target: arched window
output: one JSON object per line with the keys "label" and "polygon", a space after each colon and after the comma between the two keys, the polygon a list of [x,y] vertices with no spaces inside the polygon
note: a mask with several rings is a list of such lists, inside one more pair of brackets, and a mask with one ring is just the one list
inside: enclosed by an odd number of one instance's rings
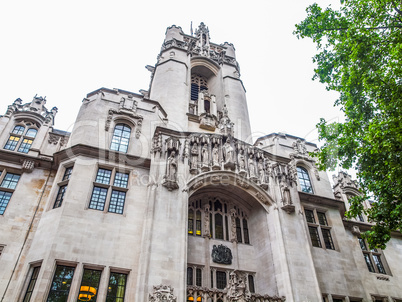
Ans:
{"label": "arched window", "polygon": [[[201,236],[203,235],[211,238],[225,240],[235,240],[240,243],[250,244],[249,232],[247,218],[245,211],[231,202],[219,197],[200,197],[202,198],[190,200],[188,211],[188,229],[187,231],[189,235]],[[234,234],[230,231],[234,226],[236,230]],[[235,214],[235,219],[233,221],[231,215]],[[232,227],[232,223],[236,224]]]}
{"label": "arched window", "polygon": [[208,90],[208,88],[207,79],[204,77],[200,75],[195,74],[191,76],[191,100],[196,101],[198,100],[198,93],[204,90]]}
{"label": "arched window", "polygon": [[131,128],[128,126],[124,124],[117,124],[114,129],[114,131],[110,148],[112,150],[122,152],[127,152],[131,133]]}
{"label": "arched window", "polygon": [[187,270],[187,285],[193,285],[193,269],[192,267],[188,267]]}
{"label": "arched window", "polygon": [[248,276],[248,280],[249,290],[251,293],[255,293],[254,279],[253,275],[249,274]]}
{"label": "arched window", "polygon": [[[4,149],[12,151],[14,151],[19,143],[20,143],[19,147],[17,151],[20,152],[24,153],[28,153],[32,145],[38,131],[38,130],[34,128],[30,128],[25,132],[26,127],[21,125],[16,125],[10,134],[9,138],[5,146],[4,145]],[[29,122],[27,125],[31,125]]]}
{"label": "arched window", "polygon": [[311,193],[313,193],[313,191],[309,176],[309,175],[306,169],[303,168],[298,166],[297,169],[297,171],[298,177],[302,192]]}

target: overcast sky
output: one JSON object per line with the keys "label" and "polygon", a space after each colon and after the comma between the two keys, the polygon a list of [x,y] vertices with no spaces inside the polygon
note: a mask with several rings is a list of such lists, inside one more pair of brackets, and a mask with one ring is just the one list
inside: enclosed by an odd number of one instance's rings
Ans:
{"label": "overcast sky", "polygon": [[[311,40],[299,40],[293,35],[294,25],[306,17],[305,8],[314,1],[299,0],[265,1],[101,1],[38,1],[3,1],[0,5],[0,36],[1,40],[0,55],[0,83],[1,87],[0,114],[4,114],[7,108],[17,97],[28,103],[35,94],[46,97],[48,110],[55,106],[60,110],[56,118],[55,129],[70,130],[82,101],[86,94],[101,87],[121,89],[136,92],[149,87],[150,73],[145,69],[145,65],[154,65],[164,38],[166,28],[174,24],[181,27],[185,33],[190,34],[190,24],[192,20],[194,29],[203,21],[209,28],[212,42],[220,44],[226,41],[234,44],[241,71],[241,78],[247,91],[248,106],[255,137],[274,132],[285,132],[317,143],[316,124],[322,116],[328,120],[339,119],[341,115],[338,108],[332,106],[338,94],[326,91],[324,85],[312,80],[313,68],[312,57],[315,53],[315,47]],[[339,1],[318,1],[321,6],[338,5]]]}

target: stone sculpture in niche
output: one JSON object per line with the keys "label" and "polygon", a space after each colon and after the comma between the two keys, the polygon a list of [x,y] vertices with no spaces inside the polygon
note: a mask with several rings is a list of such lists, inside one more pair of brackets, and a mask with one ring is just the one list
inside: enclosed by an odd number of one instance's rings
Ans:
{"label": "stone sculpture in niche", "polygon": [[208,205],[207,204],[204,208],[204,237],[210,238],[210,206]]}
{"label": "stone sculpture in niche", "polygon": [[237,242],[236,225],[236,218],[237,216],[235,208],[230,210],[231,222],[231,242]]}
{"label": "stone sculpture in niche", "polygon": [[202,165],[201,170],[204,171],[204,172],[209,170],[209,156],[208,147],[206,143],[205,143],[202,148],[201,152],[202,160]]}
{"label": "stone sculpture in niche", "polygon": [[266,175],[264,162],[262,158],[260,158],[258,162],[257,166],[259,177],[259,181],[260,187],[261,187],[265,190],[269,189],[268,188],[268,185],[266,179]]}
{"label": "stone sculpture in niche", "polygon": [[244,150],[241,150],[240,148],[238,155],[238,161],[239,171],[239,175],[244,176],[248,173],[246,171],[245,168],[245,163]]}
{"label": "stone sculpture in niche", "polygon": [[224,167],[227,168],[233,169],[234,167],[234,150],[230,143],[230,139],[228,138],[223,146],[224,152]]}
{"label": "stone sculpture in niche", "polygon": [[212,254],[211,254],[213,262],[222,264],[226,264],[230,265],[232,262],[233,257],[232,256],[231,250],[227,247],[223,245],[218,245],[220,246],[213,245]]}
{"label": "stone sculpture in niche", "polygon": [[212,169],[214,170],[218,170],[220,169],[219,160],[219,151],[218,144],[214,144],[214,146],[212,150],[212,162],[213,164]]}
{"label": "stone sculpture in niche", "polygon": [[252,154],[249,155],[248,164],[249,172],[249,176],[252,180],[256,180],[255,167],[253,156]]}
{"label": "stone sculpture in niche", "polygon": [[170,191],[178,188],[177,175],[177,171],[178,165],[177,167],[176,151],[172,150],[167,160],[166,174],[165,174],[162,185],[164,186]]}
{"label": "stone sculpture in niche", "polygon": [[198,157],[198,147],[197,143],[194,143],[191,149],[191,160],[190,169],[190,173],[195,174],[197,173]]}
{"label": "stone sculpture in niche", "polygon": [[291,197],[289,188],[285,178],[281,178],[280,182],[280,186],[282,198],[282,206],[281,208],[289,214],[295,211],[295,207],[293,204]]}

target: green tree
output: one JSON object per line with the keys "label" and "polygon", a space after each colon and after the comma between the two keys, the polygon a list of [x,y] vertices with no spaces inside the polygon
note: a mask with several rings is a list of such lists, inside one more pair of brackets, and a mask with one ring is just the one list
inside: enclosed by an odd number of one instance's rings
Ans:
{"label": "green tree", "polygon": [[[402,69],[402,0],[381,0],[344,0],[339,9],[327,8],[323,9],[316,4],[307,7],[307,18],[296,26],[295,34],[300,38],[310,37],[316,45],[318,53],[312,59],[317,65],[313,79],[317,79],[326,85],[327,89],[339,92],[339,97],[334,104],[340,106],[345,116],[345,122],[329,123],[323,119],[317,124],[320,140],[324,140],[324,145],[317,153],[320,169],[333,169],[338,165],[345,169],[355,168],[363,196],[352,198],[348,217],[355,217],[363,211],[375,225],[364,234],[372,247],[384,248],[390,237],[391,231],[400,231],[402,226]],[[364,209],[362,203],[370,194],[375,201],[370,209]]]}

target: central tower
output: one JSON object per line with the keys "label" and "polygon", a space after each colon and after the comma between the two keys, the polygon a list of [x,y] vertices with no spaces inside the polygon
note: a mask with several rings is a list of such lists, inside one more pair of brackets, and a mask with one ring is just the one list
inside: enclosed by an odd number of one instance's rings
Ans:
{"label": "central tower", "polygon": [[226,42],[220,45],[210,42],[209,28],[202,22],[193,36],[184,34],[181,28],[173,25],[167,29],[165,39],[155,67],[151,67],[152,77],[149,94],[151,99],[158,101],[164,108],[168,115],[168,127],[178,131],[203,132],[221,134],[229,134],[244,141],[251,142],[251,132],[244,86],[240,78],[240,69],[235,56],[235,49],[233,45]]}

